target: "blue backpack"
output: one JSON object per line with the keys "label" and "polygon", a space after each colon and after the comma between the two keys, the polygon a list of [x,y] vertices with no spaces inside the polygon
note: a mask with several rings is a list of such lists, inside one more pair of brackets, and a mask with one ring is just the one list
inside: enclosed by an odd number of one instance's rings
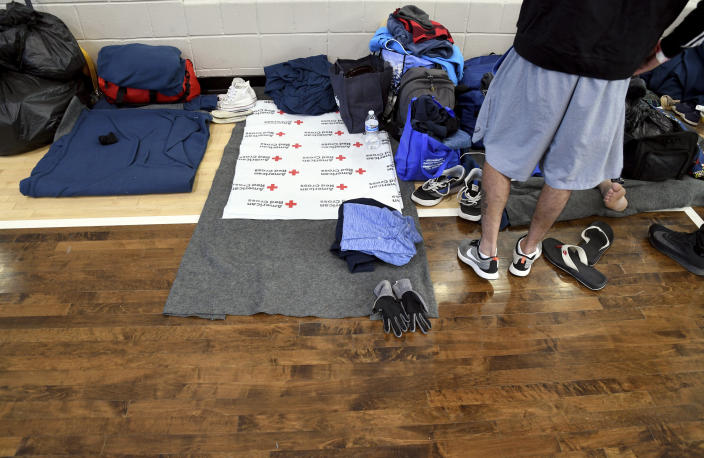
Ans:
{"label": "blue backpack", "polygon": [[503,60],[504,56],[498,55],[487,55],[465,60],[463,77],[460,83],[470,88],[467,92],[460,94],[457,98],[455,106],[455,112],[460,119],[460,128],[471,135],[473,135],[475,126],[480,109],[485,97],[481,89],[481,82],[483,77],[486,73],[490,73],[494,74]]}

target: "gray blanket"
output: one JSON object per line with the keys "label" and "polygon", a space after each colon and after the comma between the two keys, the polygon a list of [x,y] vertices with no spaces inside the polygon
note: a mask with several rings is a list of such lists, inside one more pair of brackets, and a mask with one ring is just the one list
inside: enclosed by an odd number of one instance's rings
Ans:
{"label": "gray blanket", "polygon": [[[692,206],[704,206],[704,181],[685,176],[682,180],[669,180],[662,182],[649,182],[633,180],[626,180],[624,186],[627,191],[628,206],[624,212],[616,212],[608,209],[604,206],[601,193],[598,189],[585,190],[572,192],[571,196],[565,208],[559,217],[558,221],[572,220],[592,216],[621,217],[643,212]],[[535,208],[540,191],[544,183],[543,178],[534,177],[523,183],[512,182],[511,193],[506,207],[510,224],[514,226],[527,225]]]}
{"label": "gray blanket", "polygon": [[[260,313],[337,318],[369,315],[374,298],[373,289],[380,280],[410,278],[413,286],[425,299],[432,317],[439,316],[430,277],[424,244],[416,245],[418,252],[407,266],[399,267],[379,263],[374,272],[350,274],[345,262],[332,254],[329,249],[335,237],[336,220],[270,220],[220,219],[229,196],[245,124],[237,124],[226,148],[198,224],[183,258],[164,310],[167,315],[223,319],[228,315],[248,315]],[[415,205],[411,202],[412,182],[400,182],[404,202],[404,213],[413,216],[420,231]]]}

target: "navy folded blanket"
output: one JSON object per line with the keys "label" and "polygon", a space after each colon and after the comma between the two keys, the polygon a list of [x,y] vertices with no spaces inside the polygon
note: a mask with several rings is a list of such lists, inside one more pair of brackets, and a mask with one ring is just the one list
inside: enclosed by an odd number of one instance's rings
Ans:
{"label": "navy folded blanket", "polygon": [[134,109],[114,110],[83,110],[70,133],[56,141],[31,172],[31,176],[20,182],[20,193],[34,197],[58,197],[100,195],[118,195],[191,192],[196,171],[204,155],[209,137],[208,121],[212,118],[208,113],[167,109],[150,110]]}
{"label": "navy folded blanket", "polygon": [[135,44],[105,46],[99,51],[97,63],[97,72],[100,77],[118,86],[158,91],[167,96],[179,95],[182,91],[185,72],[185,60],[181,58],[181,52],[178,48],[171,46],[156,46],[134,43]]}

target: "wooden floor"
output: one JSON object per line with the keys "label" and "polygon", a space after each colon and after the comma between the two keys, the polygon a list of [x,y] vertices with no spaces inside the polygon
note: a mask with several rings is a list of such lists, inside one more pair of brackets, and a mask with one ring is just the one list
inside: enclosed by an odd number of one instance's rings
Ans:
{"label": "wooden floor", "polygon": [[231,136],[235,124],[210,124],[211,134],[205,154],[197,172],[192,193],[121,196],[105,196],[61,198],[35,198],[23,196],[19,191],[19,182],[30,175],[31,171],[48,150],[48,146],[31,152],[14,156],[0,157],[0,221],[100,218],[200,215],[204,204],[210,190],[215,173],[220,164],[224,149]]}
{"label": "wooden floor", "polygon": [[[646,237],[649,224],[656,221],[682,231],[696,228],[683,212],[645,214],[610,221],[617,241],[597,265],[611,280],[602,292],[588,291],[541,259],[526,280],[508,276],[505,271],[513,244],[523,231],[511,230],[500,235],[501,279],[491,283],[479,279],[455,258],[458,240],[478,234],[478,225],[450,217],[421,220],[441,315],[429,335],[409,335],[400,340],[383,334],[379,323],[364,318],[331,320],[271,316],[231,317],[224,321],[163,317],[161,311],[194,225],[0,231],[0,455],[74,454],[87,456],[130,454],[188,454],[230,456],[524,456],[704,456],[704,282],[649,246]],[[587,220],[557,224],[550,236],[574,243]]]}

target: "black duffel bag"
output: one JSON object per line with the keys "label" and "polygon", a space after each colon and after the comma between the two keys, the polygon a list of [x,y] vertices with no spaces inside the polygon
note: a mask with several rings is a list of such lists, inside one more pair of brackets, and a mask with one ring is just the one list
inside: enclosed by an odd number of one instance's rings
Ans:
{"label": "black duffel bag", "polygon": [[694,132],[681,129],[677,131],[649,137],[633,138],[626,135],[626,140],[624,146],[624,162],[622,176],[626,178],[647,181],[663,181],[669,179],[680,179],[692,169],[698,150],[698,135]]}
{"label": "black duffel bag", "polygon": [[626,110],[624,131],[624,160],[622,176],[626,178],[647,181],[663,181],[669,179],[680,179],[691,170],[698,151],[698,134],[682,128],[677,120],[651,106],[646,100],[648,96],[644,82],[638,78],[633,78],[630,83],[626,99]]}
{"label": "black duffel bag", "polygon": [[342,119],[350,133],[359,133],[364,132],[364,124],[369,111],[373,110],[378,120],[383,112],[392,80],[392,69],[380,56],[371,55],[357,60],[339,59],[330,66],[330,79]]}

